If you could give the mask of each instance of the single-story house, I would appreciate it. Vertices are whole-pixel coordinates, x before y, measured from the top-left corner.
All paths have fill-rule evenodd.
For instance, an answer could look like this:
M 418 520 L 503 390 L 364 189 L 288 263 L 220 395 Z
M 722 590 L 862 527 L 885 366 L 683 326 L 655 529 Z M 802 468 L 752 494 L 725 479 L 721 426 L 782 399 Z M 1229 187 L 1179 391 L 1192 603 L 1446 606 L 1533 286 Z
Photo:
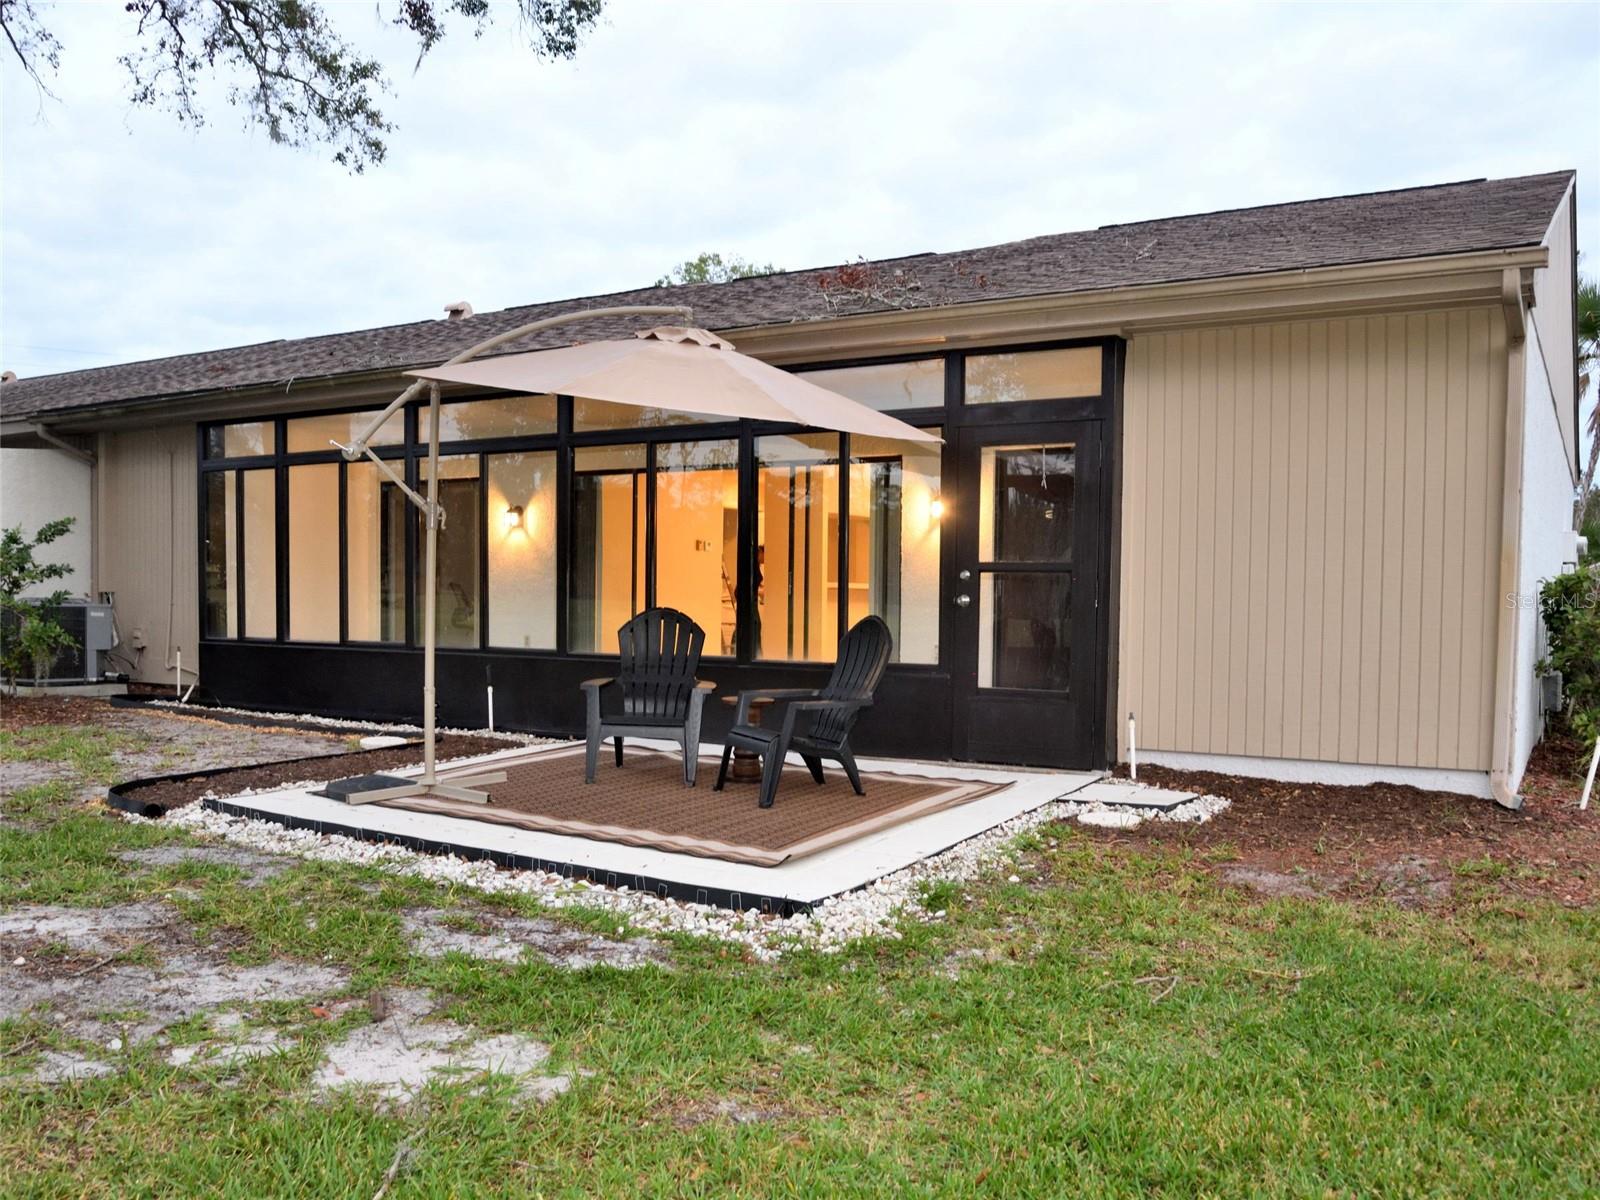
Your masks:
M 1337 782 L 1398 781 L 1512 803 L 1542 721 L 1536 590 L 1576 555 L 1570 505 L 1579 451 L 1574 343 L 1575 174 L 1565 171 L 1216 212 L 1039 237 L 997 246 L 566 300 L 486 314 L 455 304 L 445 319 L 226 349 L 8 382 L 0 390 L 0 444 L 89 462 L 93 591 L 112 594 L 126 662 L 137 679 L 172 682 L 178 658 L 225 705 L 415 721 L 421 672 L 418 521 L 389 481 L 334 449 L 409 382 L 400 375 L 547 314 L 617 304 L 681 304 L 740 349 L 944 436 L 943 447 L 611 406 L 583 397 L 446 392 L 443 414 L 440 720 L 481 726 L 491 684 L 501 726 L 573 734 L 582 724 L 579 681 L 600 673 L 623 619 L 649 604 L 679 607 L 708 631 L 705 674 L 722 690 L 820 682 L 841 631 L 865 613 L 881 614 L 896 634 L 895 660 L 858 738 L 865 753 L 1098 769 L 1128 757 L 1131 716 L 1140 762 Z M 426 458 L 425 414 L 414 406 L 374 443 L 415 481 Z M 633 333 L 637 321 L 554 328 L 505 352 Z M 715 704 L 707 736 L 718 737 L 730 714 Z

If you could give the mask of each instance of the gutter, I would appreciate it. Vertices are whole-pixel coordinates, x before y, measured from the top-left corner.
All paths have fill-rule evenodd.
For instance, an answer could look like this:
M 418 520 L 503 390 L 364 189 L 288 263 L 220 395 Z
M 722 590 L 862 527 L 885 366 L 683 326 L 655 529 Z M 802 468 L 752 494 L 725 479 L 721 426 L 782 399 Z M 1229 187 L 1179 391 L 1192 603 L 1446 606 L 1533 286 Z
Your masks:
M 1508 268 L 1503 271 L 1500 297 L 1507 338 L 1507 382 L 1504 472 L 1501 524 L 1500 586 L 1501 603 L 1497 637 L 1496 672 L 1490 778 L 1491 792 L 1496 803 L 1509 810 L 1520 810 L 1524 801 L 1511 787 L 1512 761 L 1515 753 L 1517 726 L 1516 690 L 1519 664 L 1517 629 L 1520 607 L 1513 602 L 1520 580 L 1520 525 L 1524 487 L 1523 455 L 1526 411 L 1526 348 L 1527 318 L 1519 269 Z

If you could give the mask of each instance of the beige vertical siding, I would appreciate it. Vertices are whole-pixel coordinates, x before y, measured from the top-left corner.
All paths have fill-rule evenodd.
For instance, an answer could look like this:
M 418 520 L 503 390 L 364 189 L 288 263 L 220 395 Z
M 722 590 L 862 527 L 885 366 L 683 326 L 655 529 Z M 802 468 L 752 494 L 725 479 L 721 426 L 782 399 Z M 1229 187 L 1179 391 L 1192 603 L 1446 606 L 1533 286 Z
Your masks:
M 1126 382 L 1119 708 L 1138 714 L 1141 745 L 1157 750 L 1476 770 L 1489 768 L 1505 390 L 1505 339 L 1499 311 L 1486 308 L 1223 328 L 1136 336 L 1130 342 Z
M 126 649 L 141 636 L 146 648 L 138 658 L 138 679 L 169 682 L 174 677 L 167 665 L 180 647 L 186 671 L 198 666 L 198 582 L 196 444 L 193 425 L 103 434 L 99 438 L 98 587 L 115 592 L 117 621 Z

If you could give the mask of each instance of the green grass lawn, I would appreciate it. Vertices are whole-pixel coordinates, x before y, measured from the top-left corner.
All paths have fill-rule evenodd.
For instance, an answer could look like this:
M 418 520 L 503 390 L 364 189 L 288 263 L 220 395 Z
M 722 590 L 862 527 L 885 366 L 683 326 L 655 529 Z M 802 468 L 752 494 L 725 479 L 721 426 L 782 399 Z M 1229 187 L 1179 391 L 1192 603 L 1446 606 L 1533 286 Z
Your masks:
M 408 1111 L 386 1111 L 354 1097 L 307 1099 L 321 1045 L 367 1013 L 322 1022 L 284 1011 L 303 1038 L 293 1051 L 230 1071 L 167 1068 L 152 1050 L 131 1049 L 119 1075 L 70 1085 L 0 1088 L 0 1195 L 371 1197 L 402 1142 L 411 1149 L 387 1196 L 800 1196 L 1595 1195 L 1600 1183 L 1600 922 L 1595 911 L 1499 899 L 1490 886 L 1435 913 L 1317 901 L 1261 901 L 1215 884 L 1200 863 L 1170 846 L 1127 851 L 1065 829 L 1018 848 L 1016 885 L 1004 873 L 939 897 L 950 917 L 832 955 L 802 953 L 762 965 L 717 942 L 678 941 L 673 969 L 573 971 L 411 955 L 398 912 L 414 903 L 482 908 L 504 903 L 373 872 L 306 863 L 251 889 L 221 867 L 129 873 L 113 853 L 173 836 L 35 795 L 28 828 L 0 831 L 0 902 L 97 903 L 166 895 L 203 931 L 227 930 L 240 961 L 292 956 L 350 967 L 354 990 L 403 985 L 436 989 L 454 1020 L 490 1032 L 522 1031 L 553 1045 L 555 1067 L 589 1071 L 566 1096 L 536 1107 L 500 1090 L 437 1086 Z M 23 1060 L 51 1042 L 47 1021 L 0 1025 L 0 1054 Z M 742 1124 L 706 1115 L 730 1099 L 766 1118 Z

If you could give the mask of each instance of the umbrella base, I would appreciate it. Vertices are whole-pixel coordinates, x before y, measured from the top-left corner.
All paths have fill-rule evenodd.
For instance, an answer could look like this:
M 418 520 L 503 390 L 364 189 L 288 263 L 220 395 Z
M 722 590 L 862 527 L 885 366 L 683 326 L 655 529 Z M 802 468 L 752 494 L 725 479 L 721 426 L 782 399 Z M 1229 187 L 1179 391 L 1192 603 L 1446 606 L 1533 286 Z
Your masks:
M 469 803 L 491 803 L 491 796 L 477 788 L 507 780 L 505 772 L 492 772 L 443 781 L 426 782 L 379 775 L 341 781 L 330 785 L 324 794 L 352 805 L 372 803 L 401 798 L 431 797 Z

